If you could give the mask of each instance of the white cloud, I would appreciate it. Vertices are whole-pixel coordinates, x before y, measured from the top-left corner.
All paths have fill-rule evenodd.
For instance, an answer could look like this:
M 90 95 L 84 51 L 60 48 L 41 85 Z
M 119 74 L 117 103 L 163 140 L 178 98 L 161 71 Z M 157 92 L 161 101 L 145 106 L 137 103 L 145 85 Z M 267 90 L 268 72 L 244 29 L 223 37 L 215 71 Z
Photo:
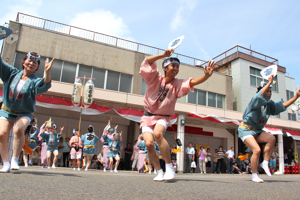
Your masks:
M 70 25 L 89 30 L 101 33 L 118 37 L 125 38 L 130 40 L 134 39 L 129 36 L 130 32 L 129 28 L 127 26 L 124 22 L 122 18 L 113 13 L 109 11 L 103 10 L 95 10 L 91 12 L 89 12 L 77 13 L 74 18 L 70 21 Z
M 6 14 L 1 17 L 0 18 L 1 25 L 3 25 L 6 21 L 8 24 L 11 19 L 11 21 L 15 21 L 17 17 L 17 13 L 19 12 L 35 16 L 39 16 L 38 12 L 43 2 L 43 0 L 22 0 L 18 1 L 18 5 L 13 2 L 12 1 L 11 5 L 6 6 Z
M 179 1 L 180 5 L 177 10 L 175 16 L 172 21 L 171 24 L 171 30 L 176 30 L 185 25 L 188 19 L 191 15 L 192 12 L 195 8 L 197 4 L 197 1 L 195 0 L 181 0 Z

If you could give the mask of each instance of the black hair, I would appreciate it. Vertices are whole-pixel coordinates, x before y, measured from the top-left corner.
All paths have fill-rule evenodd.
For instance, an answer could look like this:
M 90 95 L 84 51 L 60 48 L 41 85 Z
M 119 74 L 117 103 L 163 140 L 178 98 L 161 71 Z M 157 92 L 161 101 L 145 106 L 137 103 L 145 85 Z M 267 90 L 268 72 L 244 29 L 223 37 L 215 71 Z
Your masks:
M 94 132 L 93 127 L 88 127 L 87 131 L 88 129 L 88 132 L 93 132 L 93 130 Z
M 33 123 L 35 123 L 35 118 L 32 118 L 31 123 L 30 121 L 31 125 Z

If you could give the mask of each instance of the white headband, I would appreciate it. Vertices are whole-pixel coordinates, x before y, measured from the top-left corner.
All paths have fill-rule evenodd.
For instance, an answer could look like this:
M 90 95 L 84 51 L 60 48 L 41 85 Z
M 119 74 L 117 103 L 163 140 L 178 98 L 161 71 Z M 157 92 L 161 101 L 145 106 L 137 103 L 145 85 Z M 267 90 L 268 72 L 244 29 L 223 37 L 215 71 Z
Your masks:
M 170 59 L 166 61 L 165 60 L 164 67 L 166 67 L 170 64 L 173 63 L 177 63 L 179 65 L 181 64 L 177 61 L 173 59 Z
M 266 84 L 263 80 L 260 85 L 262 87 L 264 87 L 267 83 Z M 271 88 L 272 88 L 272 85 L 268 86 Z

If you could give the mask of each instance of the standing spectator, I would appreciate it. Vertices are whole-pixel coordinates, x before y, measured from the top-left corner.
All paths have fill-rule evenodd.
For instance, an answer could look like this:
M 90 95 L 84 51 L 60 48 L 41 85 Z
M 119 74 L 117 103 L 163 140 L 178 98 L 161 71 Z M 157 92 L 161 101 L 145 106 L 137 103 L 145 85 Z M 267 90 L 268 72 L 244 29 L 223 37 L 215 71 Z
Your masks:
M 269 163 L 270 168 L 271 172 L 272 175 L 274 172 L 275 172 L 277 163 L 277 158 L 278 160 L 279 155 L 276 151 L 276 149 L 273 149 L 273 153 L 271 155 Z
M 219 169 L 220 174 L 222 173 L 224 158 L 225 155 L 223 151 L 223 147 L 221 146 L 219 146 L 219 151 L 217 151 L 217 159 L 218 159 L 216 167 L 216 172 L 219 167 Z
M 292 149 L 290 148 L 288 151 L 287 156 L 288 154 L 288 164 L 291 165 L 292 163 L 292 161 L 294 158 Z
M 136 147 L 138 143 L 138 140 L 135 140 L 134 145 L 133 147 L 134 151 L 132 155 L 131 160 L 133 161 L 132 164 L 132 172 L 136 166 L 138 168 L 137 166 L 138 160 L 138 149 L 137 151 Z
M 63 151 L 62 149 L 63 153 L 63 167 L 69 167 L 69 163 L 70 149 L 71 151 L 69 144 L 70 138 L 66 138 L 64 142 L 63 143 Z
M 57 164 L 58 162 L 57 166 L 62 166 L 63 151 L 63 144 L 64 142 L 63 137 L 61 137 L 59 138 L 58 147 L 58 160 Z
M 232 146 L 231 149 L 226 152 L 226 155 L 228 159 L 227 163 L 228 165 L 228 174 L 232 174 L 233 172 L 233 168 L 234 154 L 234 149 Z
M 128 143 L 126 148 L 124 149 L 125 155 L 125 170 L 130 170 L 131 159 L 132 153 L 132 149 L 130 144 Z
M 284 166 L 289 166 L 288 161 L 288 154 L 286 152 L 284 155 Z
M 206 167 L 205 158 L 207 154 L 206 151 L 205 151 L 203 146 L 201 146 L 198 154 L 199 156 L 199 166 L 201 174 L 204 174 L 202 173 L 206 174 Z
M 190 142 L 188 147 L 187 147 L 185 152 L 186 168 L 186 173 L 191 173 L 191 162 L 195 160 L 195 150 L 193 146 L 193 144 L 194 143 Z
M 211 166 L 211 158 L 212 156 L 210 152 L 210 148 L 207 148 L 207 156 L 206 154 L 207 159 L 206 168 L 206 172 L 209 173 Z
M 216 167 L 217 165 L 218 159 L 217 155 L 218 156 L 217 152 L 219 151 L 216 149 L 215 148 L 215 152 L 213 156 L 214 160 L 213 167 L 213 173 L 219 172 L 218 173 L 220 172 L 218 171 L 217 171 Z

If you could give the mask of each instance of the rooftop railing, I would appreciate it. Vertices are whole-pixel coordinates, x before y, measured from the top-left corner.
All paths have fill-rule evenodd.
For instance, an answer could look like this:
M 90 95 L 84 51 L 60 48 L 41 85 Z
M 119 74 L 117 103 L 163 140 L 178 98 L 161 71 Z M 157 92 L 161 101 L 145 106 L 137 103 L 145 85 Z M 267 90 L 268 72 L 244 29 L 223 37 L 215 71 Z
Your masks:
M 139 43 L 116 37 L 92 31 L 69 25 L 37 17 L 22 13 L 18 13 L 16 21 L 20 23 L 25 24 L 43 29 L 61 33 L 64 34 L 78 37 L 97 42 L 115 46 L 126 49 L 146 54 L 153 55 L 165 52 L 165 50 Z M 278 63 L 277 59 L 273 58 L 243 47 L 238 45 L 217 56 L 212 59 L 217 62 L 236 52 L 242 52 L 253 56 L 260 59 L 273 63 Z M 203 66 L 209 62 L 204 60 L 199 59 L 176 53 L 173 53 L 173 56 L 179 58 L 181 62 L 186 64 L 198 67 Z

